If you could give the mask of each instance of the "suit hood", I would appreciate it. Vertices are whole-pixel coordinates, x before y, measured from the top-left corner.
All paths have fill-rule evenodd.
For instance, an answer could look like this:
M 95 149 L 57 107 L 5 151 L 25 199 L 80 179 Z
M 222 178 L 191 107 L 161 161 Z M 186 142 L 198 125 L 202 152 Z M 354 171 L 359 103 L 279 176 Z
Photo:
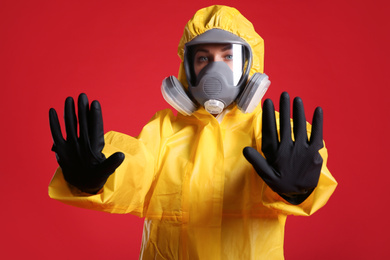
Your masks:
M 244 17 L 237 9 L 231 7 L 219 5 L 215 5 L 198 10 L 192 18 L 188 21 L 186 25 L 178 47 L 178 54 L 182 61 L 180 65 L 178 78 L 183 86 L 188 87 L 186 75 L 184 68 L 184 56 L 185 44 L 209 30 L 214 29 L 219 29 L 227 31 L 239 37 L 249 44 L 252 51 L 253 58 L 252 65 L 249 75 L 250 76 L 257 72 L 263 73 L 264 59 L 264 41 L 256 32 L 251 22 Z

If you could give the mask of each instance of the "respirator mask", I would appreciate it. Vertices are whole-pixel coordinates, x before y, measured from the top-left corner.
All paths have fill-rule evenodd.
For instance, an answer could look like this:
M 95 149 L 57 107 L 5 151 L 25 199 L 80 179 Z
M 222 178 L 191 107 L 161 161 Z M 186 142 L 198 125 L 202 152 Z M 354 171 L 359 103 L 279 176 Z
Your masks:
M 241 91 L 241 87 L 248 77 L 244 77 L 246 69 L 249 69 L 248 62 L 248 52 L 243 45 L 231 43 L 217 44 L 212 44 L 199 44 L 186 46 L 186 50 L 188 55 L 184 62 L 187 78 L 189 83 L 188 90 L 191 96 L 211 114 L 219 114 L 236 99 Z
M 249 44 L 239 37 L 227 31 L 219 29 L 212 29 L 196 37 L 185 45 L 184 56 L 184 67 L 186 74 L 188 85 L 188 90 L 184 89 L 178 80 L 172 76 L 164 79 L 162 86 L 162 93 L 167 102 L 184 115 L 190 115 L 197 109 L 199 105 L 204 107 L 210 114 L 219 114 L 227 107 L 231 104 L 236 101 L 239 108 L 244 113 L 251 112 L 257 106 L 268 87 L 270 82 L 265 74 L 255 73 L 247 84 L 248 77 L 252 62 L 252 53 Z

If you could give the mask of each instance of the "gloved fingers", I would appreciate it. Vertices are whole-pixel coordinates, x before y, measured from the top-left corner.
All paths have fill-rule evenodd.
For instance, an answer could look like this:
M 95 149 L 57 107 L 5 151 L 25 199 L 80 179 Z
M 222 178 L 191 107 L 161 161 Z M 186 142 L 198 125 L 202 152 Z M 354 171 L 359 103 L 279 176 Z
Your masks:
M 310 145 L 317 146 L 319 150 L 320 149 L 323 147 L 323 111 L 321 107 L 317 107 L 315 110 L 313 117 L 312 126 L 312 130 L 310 140 Z
M 64 113 L 65 123 L 67 138 L 68 141 L 75 142 L 77 141 L 77 118 L 75 112 L 75 106 L 74 101 L 72 97 L 68 97 L 65 102 L 65 109 Z
M 78 102 L 78 110 L 79 124 L 80 130 L 79 128 L 80 134 L 80 140 L 82 144 L 83 147 L 87 150 L 89 150 L 89 145 L 88 124 L 88 119 L 89 107 L 88 98 L 87 98 L 86 94 L 83 93 L 79 95 Z
M 49 122 L 52 136 L 54 145 L 53 146 L 53 151 L 54 147 L 63 145 L 65 142 L 64 138 L 63 138 L 60 125 L 57 114 L 55 109 L 51 108 L 49 111 Z
M 288 93 L 284 91 L 281 95 L 280 100 L 280 142 L 283 143 L 292 143 L 291 134 L 290 113 L 290 98 Z
M 273 153 L 277 151 L 278 145 L 278 134 L 276 124 L 275 115 L 275 111 L 273 103 L 270 99 L 266 99 L 264 102 L 263 106 L 262 125 L 262 150 L 266 155 L 269 151 Z
M 125 158 L 125 157 L 124 153 L 120 152 L 116 152 L 106 159 L 100 166 L 100 172 L 101 172 L 103 176 L 101 177 L 105 177 L 107 178 L 114 172 L 117 167 L 119 167 Z
M 101 107 L 99 102 L 95 100 L 95 101 L 92 102 L 88 118 L 88 126 L 90 142 L 91 147 L 92 151 L 99 153 L 101 152 L 104 147 L 104 136 L 103 123 Z
M 277 177 L 265 158 L 255 149 L 251 147 L 245 147 L 243 151 L 244 156 L 252 165 L 256 171 L 257 173 L 268 185 L 277 182 Z
M 302 98 L 296 97 L 293 102 L 293 129 L 294 133 L 295 143 L 306 144 L 308 143 L 307 136 L 306 121 L 303 103 L 301 99 Z

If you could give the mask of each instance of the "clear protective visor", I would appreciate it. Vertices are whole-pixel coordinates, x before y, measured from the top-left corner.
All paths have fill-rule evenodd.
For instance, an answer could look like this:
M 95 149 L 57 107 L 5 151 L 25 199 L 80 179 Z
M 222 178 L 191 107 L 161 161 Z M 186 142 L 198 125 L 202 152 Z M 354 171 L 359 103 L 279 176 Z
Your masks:
M 244 74 L 246 77 L 249 63 L 248 58 L 250 56 L 246 47 L 241 44 L 233 43 L 207 43 L 203 44 L 188 46 L 187 53 L 186 68 L 188 69 L 187 74 L 192 85 L 197 85 L 198 75 L 203 74 L 202 70 L 207 70 L 213 62 L 223 62 L 228 66 L 223 66 L 227 73 L 231 73 L 233 78 L 233 85 L 237 87 L 242 80 Z

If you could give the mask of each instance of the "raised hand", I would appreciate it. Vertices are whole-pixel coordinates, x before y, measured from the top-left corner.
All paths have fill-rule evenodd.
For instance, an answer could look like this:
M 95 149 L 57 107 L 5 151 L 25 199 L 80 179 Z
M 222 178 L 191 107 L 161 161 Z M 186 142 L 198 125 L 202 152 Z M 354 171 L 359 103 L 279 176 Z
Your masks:
M 265 156 L 265 158 L 255 149 L 248 147 L 244 148 L 244 155 L 248 161 L 252 164 L 258 174 L 272 190 L 276 192 L 286 200 L 295 205 L 302 203 L 313 191 L 317 185 L 319 178 L 323 161 L 318 151 L 323 147 L 323 115 L 321 107 L 317 107 L 314 113 L 312 129 L 310 140 L 308 140 L 305 115 L 302 100 L 298 97 L 294 99 L 293 106 L 293 128 L 294 142 L 292 138 L 290 120 L 290 99 L 288 93 L 284 92 L 281 96 L 280 101 L 280 139 L 279 141 L 276 125 L 274 105 L 270 99 L 265 100 L 263 106 L 262 131 L 262 151 Z
M 104 136 L 102 114 L 100 105 L 98 101 L 93 101 L 90 108 L 86 94 L 80 94 L 78 102 L 79 136 L 77 134 L 77 120 L 74 101 L 72 97 L 68 97 L 65 102 L 65 113 L 64 113 L 66 133 L 66 140 L 63 138 L 57 114 L 54 108 L 50 108 L 49 115 L 50 127 L 54 143 L 52 149 L 56 154 L 57 160 L 62 170 L 65 180 L 82 191 L 93 194 L 97 193 L 104 185 L 107 179 L 124 160 L 124 154 L 120 152 L 115 153 L 107 159 L 102 152 L 104 145 Z

